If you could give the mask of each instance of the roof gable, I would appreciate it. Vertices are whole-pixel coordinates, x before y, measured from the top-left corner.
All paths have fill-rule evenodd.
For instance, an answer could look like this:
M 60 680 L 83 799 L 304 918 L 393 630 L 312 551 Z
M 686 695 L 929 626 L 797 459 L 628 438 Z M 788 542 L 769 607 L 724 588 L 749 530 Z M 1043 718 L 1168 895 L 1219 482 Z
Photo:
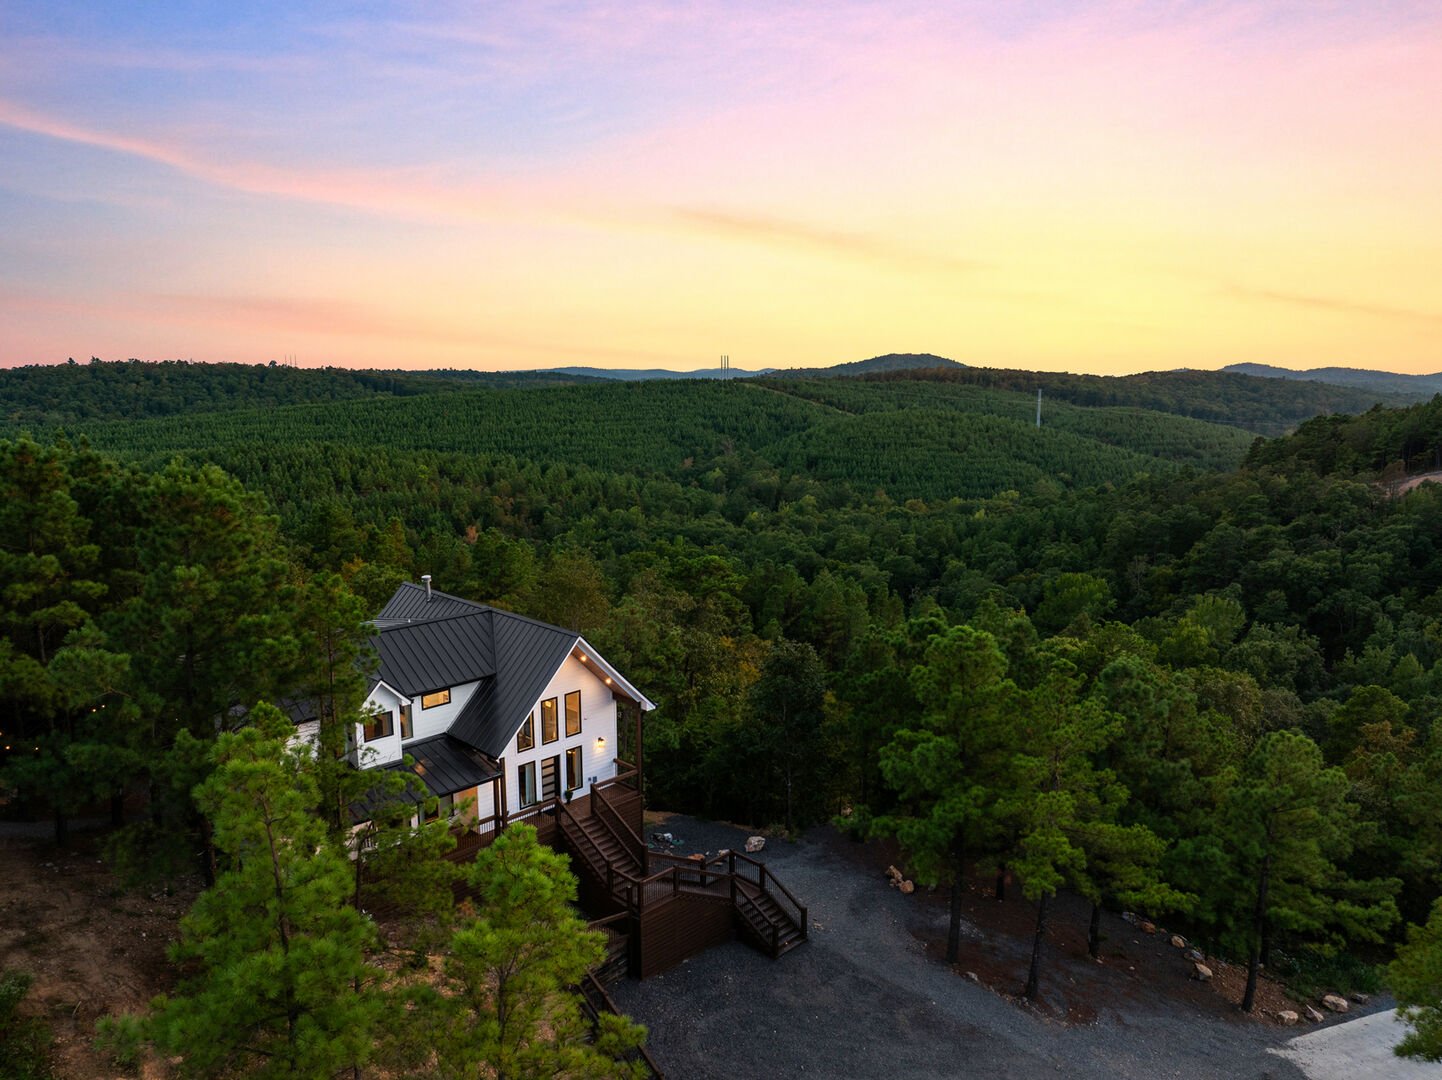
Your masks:
M 576 633 L 492 608 L 495 675 L 481 684 L 451 726 L 451 734 L 493 757 L 499 757 L 542 692 L 580 639 Z

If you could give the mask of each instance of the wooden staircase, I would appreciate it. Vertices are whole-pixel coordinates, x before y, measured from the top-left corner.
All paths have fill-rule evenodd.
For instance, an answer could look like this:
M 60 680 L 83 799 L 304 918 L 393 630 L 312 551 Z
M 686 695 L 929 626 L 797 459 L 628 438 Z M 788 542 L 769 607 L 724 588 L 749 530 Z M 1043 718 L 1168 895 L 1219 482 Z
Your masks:
M 560 834 L 583 879 L 583 892 L 613 915 L 602 922 L 615 923 L 617 915 L 628 917 L 631 973 L 643 976 L 661 971 L 737 932 L 748 942 L 774 959 L 807 940 L 807 911 L 764 864 L 741 853 L 728 852 L 706 861 L 647 851 L 636 832 L 607 800 L 604 786 L 593 787 L 589 813 L 576 814 L 564 803 L 556 804 Z

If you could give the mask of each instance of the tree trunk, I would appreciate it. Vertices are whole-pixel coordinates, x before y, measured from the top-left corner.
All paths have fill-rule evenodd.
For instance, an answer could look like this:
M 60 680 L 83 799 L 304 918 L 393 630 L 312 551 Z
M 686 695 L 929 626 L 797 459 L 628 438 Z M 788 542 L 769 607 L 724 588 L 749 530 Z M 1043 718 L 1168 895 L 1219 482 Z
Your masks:
M 960 934 L 963 892 L 965 885 L 964 850 L 961 845 L 956 844 L 953 852 L 955 859 L 950 895 L 949 924 L 946 958 L 948 964 L 957 964 L 959 957 Z
M 1041 948 L 1045 933 L 1048 897 L 1045 893 L 1040 898 L 1031 959 L 1028 977 L 1023 994 L 1030 1001 L 1034 1001 L 1038 992 Z
M 1101 936 L 1100 927 L 1102 908 L 1100 902 L 1093 902 L 1089 925 L 1088 942 L 1088 955 L 1094 959 L 1099 958 Z
M 997 901 L 1004 901 L 1006 897 L 1006 883 L 1007 867 L 1003 862 L 998 868 L 995 880 L 994 894 Z
M 1243 1011 L 1249 1012 L 1253 1010 L 1261 959 L 1261 944 L 1265 935 L 1267 902 L 1270 867 L 1270 854 L 1263 859 L 1260 871 L 1256 902 L 1254 910 L 1252 941 L 1249 959 L 1247 982 L 1241 1006 Z

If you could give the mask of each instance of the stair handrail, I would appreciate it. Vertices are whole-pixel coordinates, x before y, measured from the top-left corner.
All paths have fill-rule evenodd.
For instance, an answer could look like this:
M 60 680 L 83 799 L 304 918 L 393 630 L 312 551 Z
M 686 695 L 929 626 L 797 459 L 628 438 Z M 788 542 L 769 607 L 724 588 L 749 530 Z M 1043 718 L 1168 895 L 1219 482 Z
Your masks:
M 628 840 L 633 844 L 632 851 L 644 871 L 646 851 L 645 846 L 635 831 L 605 796 L 602 789 L 593 786 L 591 804 L 593 816 L 601 816 L 595 812 L 598 805 L 605 808 L 615 820 L 621 831 L 617 837 L 624 842 Z
M 757 885 L 763 892 L 767 892 L 766 883 L 767 877 L 798 912 L 799 919 L 798 925 L 803 937 L 808 937 L 808 908 L 802 905 L 769 868 L 765 863 L 753 859 L 741 852 L 731 851 L 729 855 L 733 875 L 735 863 L 738 859 L 759 869 Z

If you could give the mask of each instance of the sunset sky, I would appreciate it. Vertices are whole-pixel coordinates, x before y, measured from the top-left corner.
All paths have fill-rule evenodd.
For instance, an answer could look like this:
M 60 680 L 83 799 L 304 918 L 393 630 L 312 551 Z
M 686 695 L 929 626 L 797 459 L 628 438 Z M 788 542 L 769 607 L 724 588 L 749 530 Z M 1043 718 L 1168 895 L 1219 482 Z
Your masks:
M 652 3 L 135 3 L 0 0 L 0 366 L 102 357 L 406 367 L 713 366 L 722 352 L 741 368 L 827 365 L 893 351 L 938 353 L 969 364 L 1107 373 L 1252 361 L 1299 367 L 1339 364 L 1412 372 L 1442 370 L 1442 3 L 1429 2 L 1118 3 Z

